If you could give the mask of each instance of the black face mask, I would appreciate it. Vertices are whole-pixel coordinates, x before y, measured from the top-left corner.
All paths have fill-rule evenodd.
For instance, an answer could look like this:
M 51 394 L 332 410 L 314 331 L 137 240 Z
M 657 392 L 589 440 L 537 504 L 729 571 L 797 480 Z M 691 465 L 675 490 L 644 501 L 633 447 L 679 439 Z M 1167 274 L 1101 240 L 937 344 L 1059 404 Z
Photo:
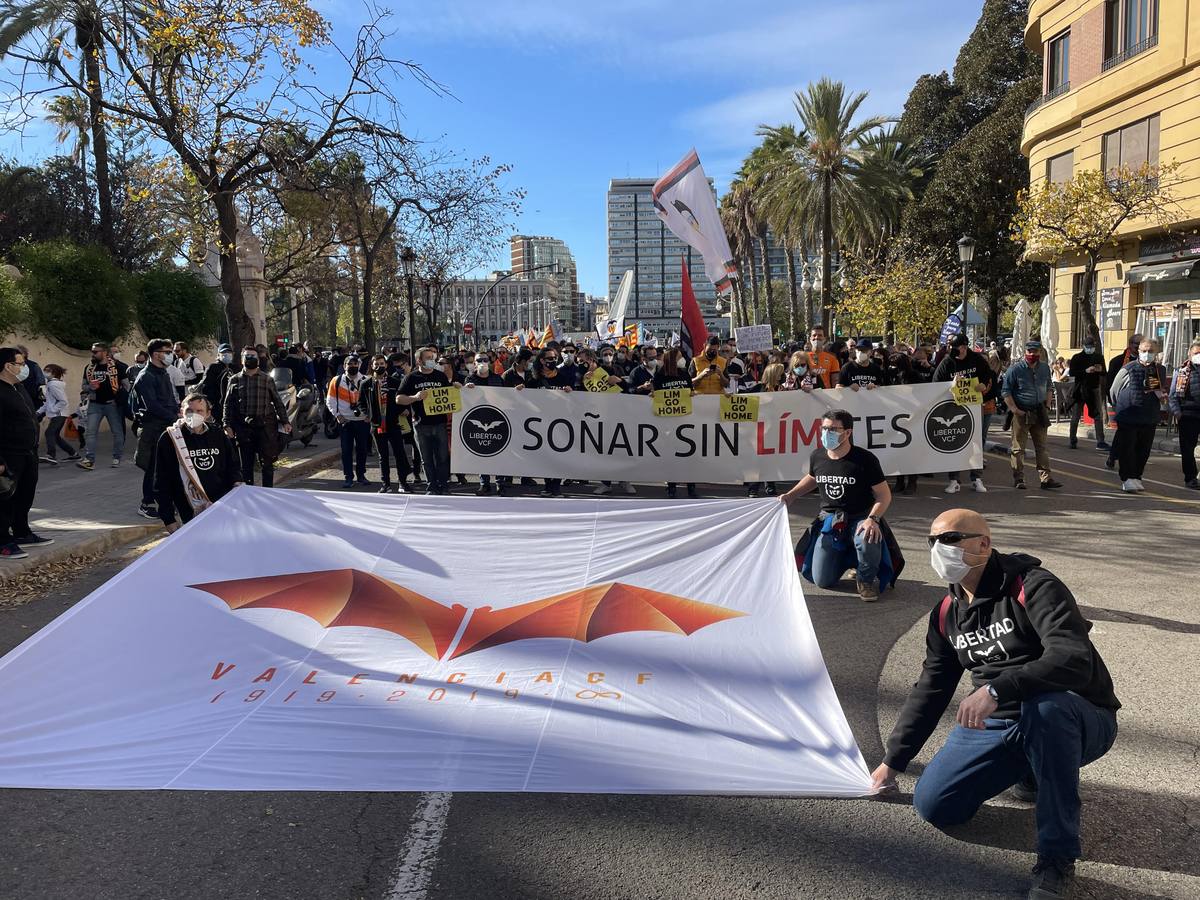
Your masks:
M 715 358 L 717 354 L 716 350 L 711 350 L 706 351 L 706 358 L 711 360 Z
M 257 357 L 248 357 L 243 360 L 243 367 L 249 370 L 257 369 L 259 366 L 259 361 Z
M 356 375 L 360 372 L 360 367 L 356 366 L 347 366 L 347 373 L 352 376 Z

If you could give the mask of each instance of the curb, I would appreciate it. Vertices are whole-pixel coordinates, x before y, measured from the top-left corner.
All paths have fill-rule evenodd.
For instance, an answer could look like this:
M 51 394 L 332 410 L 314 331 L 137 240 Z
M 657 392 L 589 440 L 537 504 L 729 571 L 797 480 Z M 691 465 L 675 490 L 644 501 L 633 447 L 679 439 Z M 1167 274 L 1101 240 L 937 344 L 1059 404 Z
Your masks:
M 24 560 L 14 561 L 0 570 L 0 586 L 10 580 L 26 575 L 33 570 L 44 565 L 63 562 L 68 559 L 106 552 L 115 548 L 163 533 L 162 526 L 156 522 L 111 528 L 73 544 L 55 545 Z M 277 486 L 319 471 L 340 458 L 340 449 L 330 449 L 276 471 L 275 482 Z
M 1178 438 L 1169 438 L 1156 436 L 1151 446 L 1153 450 L 1171 455 L 1180 456 Z M 1069 438 L 1069 426 L 1065 423 L 1052 423 L 1048 433 L 1058 437 Z M 1091 425 L 1085 426 L 1081 423 L 1078 432 L 1080 445 L 1093 443 Z M 1110 429 L 1105 429 L 1105 435 L 1111 444 L 1112 435 L 1116 433 Z

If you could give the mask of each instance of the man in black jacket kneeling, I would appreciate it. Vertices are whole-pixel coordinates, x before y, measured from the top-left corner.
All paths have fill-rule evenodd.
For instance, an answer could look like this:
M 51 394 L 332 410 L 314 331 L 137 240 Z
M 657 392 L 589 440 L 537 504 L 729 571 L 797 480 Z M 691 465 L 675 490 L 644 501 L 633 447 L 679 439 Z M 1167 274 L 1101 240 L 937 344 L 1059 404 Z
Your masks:
M 964 670 L 969 670 L 975 690 L 959 706 L 951 735 L 920 776 L 912 798 L 918 816 L 939 827 L 966 823 L 985 801 L 1010 788 L 1022 799 L 1036 799 L 1038 861 L 1029 900 L 1066 897 L 1074 878 L 1074 861 L 1080 857 L 1078 770 L 1106 754 L 1116 737 L 1118 702 L 1108 670 L 1088 636 L 1092 624 L 1083 618 L 1069 589 L 1026 554 L 1001 554 L 993 548 L 988 523 L 975 511 L 953 508 L 933 522 L 929 536 L 932 566 L 951 591 L 929 614 L 924 666 L 888 741 L 884 761 L 872 775 L 878 790 L 894 789 L 896 772 L 903 772 L 933 732 L 952 698 Z

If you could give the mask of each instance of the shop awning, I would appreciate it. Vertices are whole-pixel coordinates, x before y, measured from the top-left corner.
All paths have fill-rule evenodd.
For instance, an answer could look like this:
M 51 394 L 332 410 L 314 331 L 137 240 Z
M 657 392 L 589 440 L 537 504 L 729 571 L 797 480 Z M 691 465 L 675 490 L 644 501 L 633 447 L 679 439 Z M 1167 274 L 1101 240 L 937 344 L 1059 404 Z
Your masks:
M 1126 282 L 1132 286 L 1146 282 L 1154 282 L 1176 280 L 1183 280 L 1192 277 L 1194 269 L 1200 275 L 1200 258 L 1185 261 L 1153 265 L 1132 266 L 1127 273 Z

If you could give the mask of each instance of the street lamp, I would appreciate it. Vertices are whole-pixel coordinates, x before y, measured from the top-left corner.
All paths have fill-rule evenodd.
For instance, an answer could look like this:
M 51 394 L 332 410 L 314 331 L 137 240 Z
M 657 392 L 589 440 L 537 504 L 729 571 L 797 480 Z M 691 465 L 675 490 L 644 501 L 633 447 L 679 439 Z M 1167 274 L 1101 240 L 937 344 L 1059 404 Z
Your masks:
M 968 276 L 974 257 L 976 245 L 976 240 L 964 235 L 957 243 L 960 261 L 962 265 L 963 277 L 962 322 L 966 323 L 968 316 Z M 948 295 L 947 304 L 947 318 L 951 313 L 951 301 Z
M 400 258 L 407 285 L 407 292 L 409 347 L 410 354 L 415 354 L 416 348 L 414 302 L 414 279 L 416 260 L 416 254 L 412 247 L 406 245 L 401 252 Z

